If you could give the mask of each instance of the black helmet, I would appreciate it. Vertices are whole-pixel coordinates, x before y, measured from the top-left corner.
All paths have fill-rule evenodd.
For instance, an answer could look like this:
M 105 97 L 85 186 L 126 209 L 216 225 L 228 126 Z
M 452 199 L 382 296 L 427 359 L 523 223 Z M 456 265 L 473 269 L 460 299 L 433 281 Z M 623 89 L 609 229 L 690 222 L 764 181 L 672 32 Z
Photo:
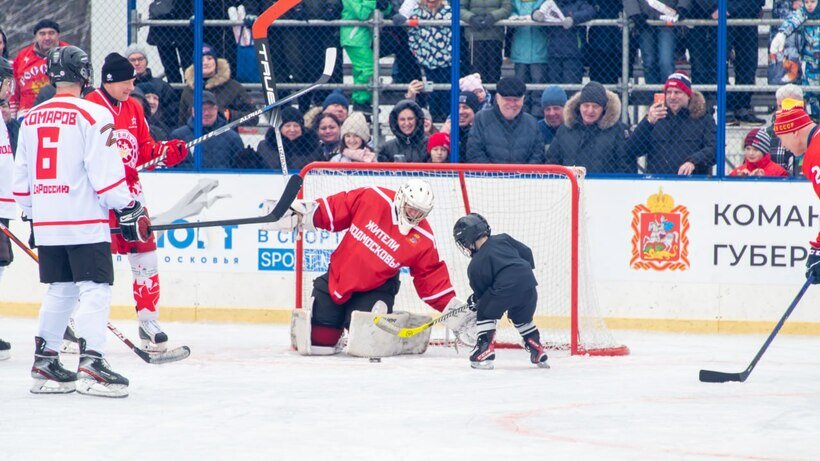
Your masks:
M 13 78 L 13 71 L 8 59 L 4 58 L 5 57 L 0 57 L 0 80 L 9 78 L 9 79 Z
M 487 236 L 491 235 L 491 230 L 489 225 L 484 217 L 476 213 L 471 213 L 459 219 L 458 219 L 454 226 L 453 232 L 453 236 L 460 250 L 467 256 L 472 256 L 475 251 L 474 244 L 477 240 L 483 236 Z
M 87 53 L 75 46 L 66 46 L 64 47 L 57 47 L 51 50 L 48 55 L 48 75 L 52 83 L 67 82 L 86 84 L 90 82 L 92 74 L 92 68 Z

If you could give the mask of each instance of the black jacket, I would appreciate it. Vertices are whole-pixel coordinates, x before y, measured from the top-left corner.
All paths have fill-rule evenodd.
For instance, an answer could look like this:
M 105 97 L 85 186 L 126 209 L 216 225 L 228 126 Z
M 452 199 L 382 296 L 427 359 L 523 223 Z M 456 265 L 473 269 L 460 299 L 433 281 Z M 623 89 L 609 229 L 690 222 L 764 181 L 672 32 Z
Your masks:
M 517 117 L 510 121 L 506 120 L 501 113 L 498 105 L 494 103 L 491 109 L 481 110 L 476 114 L 473 125 L 468 137 L 466 159 L 470 163 L 529 164 L 544 164 L 544 144 L 535 118 L 522 110 Z
M 688 107 L 681 109 L 677 115 L 668 110 L 666 118 L 658 120 L 653 126 L 645 117 L 637 126 L 627 143 L 628 151 L 632 157 L 647 156 L 647 174 L 677 174 L 680 166 L 688 161 L 696 165 L 693 174 L 700 175 L 709 175 L 715 162 L 716 150 L 716 125 L 712 116 L 707 113 L 704 97 L 699 91 L 693 91 Z
M 303 127 L 301 136 L 292 141 L 286 137 L 282 136 L 282 143 L 285 154 L 288 169 L 296 170 L 300 170 L 308 164 L 314 161 L 323 161 L 318 137 L 314 131 Z M 256 166 L 250 165 L 244 167 L 248 168 L 253 168 L 272 169 L 277 170 L 281 169 L 281 164 L 277 147 L 274 129 L 268 129 L 264 140 L 260 141 L 257 148 L 257 161 Z
M 628 156 L 626 149 L 626 138 L 629 130 L 620 120 L 621 104 L 617 94 L 607 90 L 607 106 L 598 122 L 588 126 L 582 123 L 580 112 L 580 93 L 576 93 L 567 103 L 564 108 L 564 124 L 559 127 L 546 155 L 546 163 L 570 166 L 584 166 L 588 173 L 635 173 L 637 169 L 635 161 Z
M 395 138 L 385 143 L 382 147 L 378 155 L 378 162 L 395 162 L 396 155 L 404 155 L 404 162 L 426 162 L 428 157 L 426 149 L 427 140 L 424 134 L 424 127 L 423 123 L 424 117 L 423 111 L 419 105 L 413 101 L 409 100 L 402 100 L 397 103 L 389 115 L 389 126 Z M 401 132 L 398 125 L 398 114 L 409 107 L 416 115 L 416 126 L 414 131 L 408 136 Z
M 527 246 L 506 234 L 490 235 L 486 242 L 474 253 L 468 267 L 468 277 L 476 302 L 487 293 L 497 297 L 519 296 L 524 292 L 537 286 L 537 282 L 533 272 L 535 267 L 532 250 Z

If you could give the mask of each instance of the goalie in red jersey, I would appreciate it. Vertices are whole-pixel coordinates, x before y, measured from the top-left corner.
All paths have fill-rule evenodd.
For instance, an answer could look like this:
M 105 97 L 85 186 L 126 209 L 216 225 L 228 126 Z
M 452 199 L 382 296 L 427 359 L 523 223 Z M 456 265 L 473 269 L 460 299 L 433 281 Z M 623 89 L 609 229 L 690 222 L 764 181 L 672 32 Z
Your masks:
M 305 355 L 328 355 L 341 351 L 340 342 L 344 329 L 349 329 L 348 354 L 375 357 L 424 352 L 429 340 L 429 333 L 402 339 L 377 330 L 373 324 L 373 315 L 390 313 L 400 327 L 417 326 L 431 320 L 428 316 L 400 313 L 392 314 L 395 296 L 400 288 L 399 274 L 401 267 L 408 267 L 418 296 L 434 309 L 445 313 L 464 304 L 456 297 L 445 262 L 441 260 L 435 244 L 433 232 L 426 218 L 433 208 L 433 194 L 429 183 L 412 178 L 397 191 L 375 186 L 355 189 L 312 201 L 295 201 L 287 215 L 273 225 L 275 229 L 283 230 L 320 228 L 333 232 L 348 230 L 331 256 L 328 272 L 313 281 L 312 301 L 303 309 L 295 309 L 292 324 L 292 341 L 295 349 Z M 444 324 L 455 331 L 468 327 L 466 310 L 464 315 L 452 317 Z M 357 311 L 372 313 L 361 316 Z
M 817 125 L 813 123 L 803 108 L 803 102 L 786 98 L 782 104 L 783 109 L 777 112 L 774 125 L 774 131 L 785 148 L 798 156 L 803 155 L 802 164 L 802 172 L 812 185 L 816 194 L 820 199 L 820 130 Z M 815 240 L 809 244 L 806 277 L 812 277 L 815 284 L 820 283 L 820 233 Z
M 119 149 L 125 168 L 126 181 L 132 196 L 142 204 L 146 204 L 137 169 L 138 167 L 160 156 L 165 156 L 164 165 L 171 166 L 178 164 L 186 157 L 188 152 L 184 141 L 176 139 L 162 142 L 155 141 L 150 135 L 142 105 L 130 95 L 134 88 L 136 73 L 132 64 L 124 57 L 117 53 L 110 53 L 105 59 L 101 72 L 102 86 L 87 95 L 85 99 L 105 107 L 114 117 L 113 135 Z M 112 236 L 111 252 L 127 256 L 133 273 L 133 294 L 139 322 L 139 334 L 144 350 L 161 351 L 166 349 L 168 337 L 158 324 L 158 304 L 160 293 L 156 244 L 153 234 L 147 242 L 132 242 L 124 240 L 119 233 Z M 116 228 L 116 217 L 112 211 L 110 215 L 111 226 Z

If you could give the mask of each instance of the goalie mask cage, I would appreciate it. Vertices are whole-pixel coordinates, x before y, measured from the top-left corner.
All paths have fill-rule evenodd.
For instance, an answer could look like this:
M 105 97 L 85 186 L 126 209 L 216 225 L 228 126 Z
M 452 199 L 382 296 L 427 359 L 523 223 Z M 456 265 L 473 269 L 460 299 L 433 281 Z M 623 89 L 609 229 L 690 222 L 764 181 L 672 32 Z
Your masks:
M 574 170 L 563 166 L 547 165 L 417 164 L 385 163 L 340 163 L 317 162 L 306 166 L 301 173 L 305 181 L 299 198 L 311 200 L 360 187 L 378 186 L 396 190 L 409 178 L 420 178 L 430 183 L 434 191 L 434 207 L 427 219 L 435 234 L 437 248 L 448 269 L 457 296 L 465 301 L 471 292 L 466 271 L 470 259 L 460 252 L 452 236 L 453 227 L 457 219 L 472 211 L 487 218 L 493 234 L 507 233 L 533 249 L 538 296 L 535 321 L 540 330 L 542 342 L 551 350 L 565 350 L 574 355 L 626 355 L 630 350 L 616 342 L 606 326 L 600 311 L 590 268 L 583 214 L 582 188 Z M 309 233 L 296 241 L 296 307 L 300 308 L 310 301 L 313 279 L 326 271 L 331 251 L 343 234 L 320 235 Z M 422 301 L 416 293 L 408 271 L 404 268 L 400 276 L 401 288 L 395 299 L 394 309 L 436 316 L 436 312 Z M 510 321 L 504 318 L 497 323 L 496 347 L 520 347 L 522 340 Z M 436 326 L 431 337 L 431 344 L 447 343 L 450 337 L 444 326 Z

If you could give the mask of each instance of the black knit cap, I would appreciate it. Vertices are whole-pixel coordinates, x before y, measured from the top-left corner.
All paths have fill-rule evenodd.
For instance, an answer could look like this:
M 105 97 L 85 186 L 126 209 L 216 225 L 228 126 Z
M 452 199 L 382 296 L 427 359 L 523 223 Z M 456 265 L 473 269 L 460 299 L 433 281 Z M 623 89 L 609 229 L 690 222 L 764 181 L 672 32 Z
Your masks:
M 279 111 L 280 118 L 282 125 L 289 122 L 295 122 L 304 127 L 304 118 L 300 111 L 296 108 L 291 106 L 286 106 Z
M 499 80 L 496 87 L 497 93 L 503 97 L 523 97 L 526 91 L 526 85 L 520 78 L 512 76 L 514 77 L 505 77 Z
M 136 78 L 136 73 L 134 67 L 126 58 L 119 54 L 114 52 L 106 56 L 101 71 L 103 83 L 111 83 L 124 81 Z
M 591 81 L 581 89 L 579 100 L 579 104 L 588 103 L 594 103 L 604 108 L 606 108 L 608 100 L 606 90 L 603 85 L 595 81 Z
M 55 21 L 48 19 L 43 19 L 38 21 L 33 28 L 33 34 L 36 35 L 39 30 L 46 28 L 50 28 L 56 30 L 57 33 L 60 33 L 60 28 L 59 24 Z

